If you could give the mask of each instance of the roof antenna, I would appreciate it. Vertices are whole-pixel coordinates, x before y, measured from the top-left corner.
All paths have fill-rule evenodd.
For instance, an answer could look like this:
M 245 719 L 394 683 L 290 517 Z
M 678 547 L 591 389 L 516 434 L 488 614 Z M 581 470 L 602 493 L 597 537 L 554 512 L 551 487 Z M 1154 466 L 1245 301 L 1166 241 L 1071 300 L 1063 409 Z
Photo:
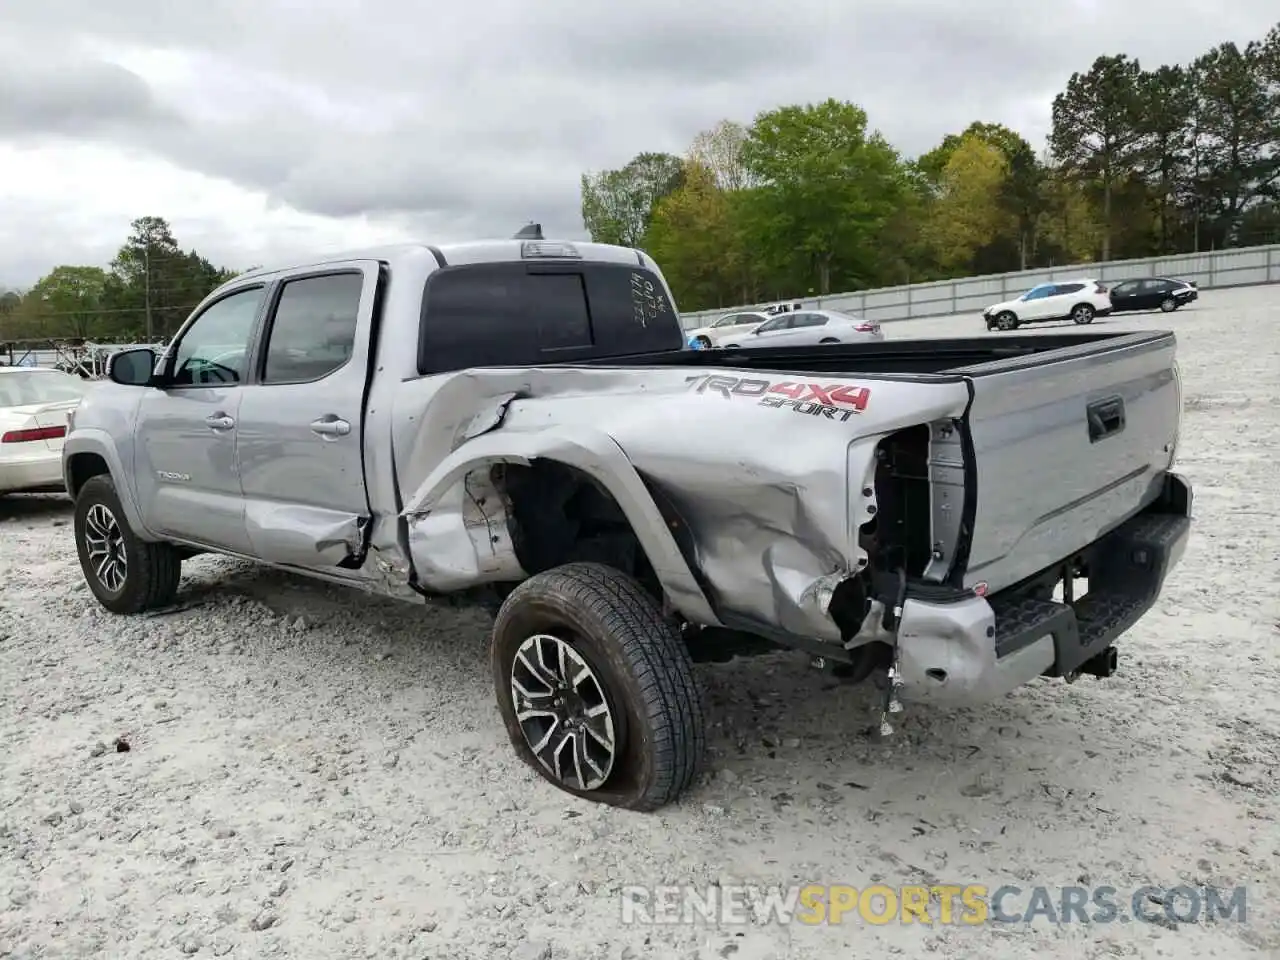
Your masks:
M 545 239 L 542 232 L 541 224 L 532 222 L 520 229 L 513 237 L 513 239 L 526 240 L 541 240 Z

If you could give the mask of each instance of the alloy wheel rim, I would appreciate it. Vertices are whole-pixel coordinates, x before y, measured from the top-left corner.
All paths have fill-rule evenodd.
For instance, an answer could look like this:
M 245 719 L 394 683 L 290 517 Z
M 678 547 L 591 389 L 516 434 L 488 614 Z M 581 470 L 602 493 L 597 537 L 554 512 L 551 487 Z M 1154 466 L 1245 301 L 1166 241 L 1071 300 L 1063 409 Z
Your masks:
M 597 789 L 608 780 L 616 758 L 617 742 L 614 718 L 599 677 L 581 655 L 563 639 L 549 634 L 536 634 L 523 640 L 511 664 L 510 683 L 516 718 L 528 746 L 542 767 L 562 784 L 585 792 Z
M 99 582 L 104 588 L 113 593 L 119 592 L 125 584 L 128 569 L 127 558 L 122 530 L 114 515 L 104 504 L 93 504 L 86 515 L 84 538 L 90 563 Z

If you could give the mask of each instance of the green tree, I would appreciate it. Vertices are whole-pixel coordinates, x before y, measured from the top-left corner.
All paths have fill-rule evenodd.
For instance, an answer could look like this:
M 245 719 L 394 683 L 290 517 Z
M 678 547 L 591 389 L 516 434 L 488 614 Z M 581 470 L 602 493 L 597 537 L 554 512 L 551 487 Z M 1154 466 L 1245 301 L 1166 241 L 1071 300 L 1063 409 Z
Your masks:
M 741 245 L 736 242 L 731 194 L 717 187 L 715 171 L 691 160 L 682 186 L 658 202 L 645 241 L 645 249 L 661 265 L 681 308 L 688 310 L 719 306 L 732 301 L 742 292 L 735 280 L 740 266 Z
M 656 204 L 680 186 L 684 173 L 684 163 L 680 158 L 667 153 L 645 152 L 638 155 L 622 168 L 581 175 L 581 212 L 584 225 L 594 241 L 633 247 L 639 246 L 648 228 Z
M 1199 141 L 1197 147 L 1202 167 L 1200 181 L 1201 195 L 1215 219 L 1214 240 L 1221 244 L 1237 243 L 1243 215 L 1253 205 L 1273 195 L 1280 173 L 1280 95 L 1271 79 L 1274 55 L 1269 45 L 1279 42 L 1269 35 L 1267 42 L 1251 42 L 1242 50 L 1230 42 L 1219 45 L 1195 61 L 1192 67 L 1197 103 Z
M 1087 73 L 1073 73 L 1064 91 L 1055 97 L 1052 106 L 1052 130 L 1050 141 L 1054 155 L 1073 174 L 1100 182 L 1103 198 L 1101 248 L 1103 261 L 1111 258 L 1112 202 L 1115 186 L 1130 171 L 1133 158 L 1141 138 L 1138 84 L 1142 72 L 1139 62 L 1125 54 L 1099 56 Z
M 1037 232 L 1040 244 L 1039 261 L 1050 265 L 1089 262 L 1094 260 L 1105 229 L 1097 204 L 1092 202 L 1084 187 L 1076 176 L 1064 168 L 1046 165 L 1047 169 L 1042 185 L 1043 209 L 1037 224 Z
M 948 134 L 938 146 L 915 161 L 930 196 L 940 196 L 944 170 L 957 149 L 966 141 L 977 140 L 999 150 L 1006 162 L 1005 178 L 999 190 L 999 202 L 1012 219 L 1012 225 L 1002 224 L 1002 234 L 989 238 L 979 249 L 981 253 L 974 262 L 981 265 L 981 269 L 996 272 L 1013 269 L 1025 269 L 1035 241 L 1034 229 L 1041 212 L 1041 183 L 1044 172 L 1031 146 L 1020 134 L 999 123 L 974 122 L 962 134 Z
M 756 192 L 753 220 L 762 227 L 762 252 L 793 275 L 815 280 L 819 295 L 831 292 L 833 278 L 854 287 L 874 282 L 887 261 L 877 243 L 880 232 L 893 217 L 906 189 L 906 171 L 899 155 L 878 132 L 868 134 L 866 113 L 854 104 L 830 99 L 816 104 L 785 106 L 758 114 L 743 147 L 743 163 L 763 188 Z
M 100 333 L 104 295 L 107 282 L 107 273 L 99 267 L 63 265 L 56 267 L 33 286 L 24 299 L 28 312 L 28 318 L 38 323 L 44 336 L 89 339 Z
M 121 317 L 127 316 L 130 328 L 120 330 L 121 335 L 145 339 L 149 342 L 172 335 L 186 318 L 192 308 L 218 285 L 235 275 L 232 271 L 216 267 L 196 252 L 182 249 L 175 238 L 167 221 L 162 217 L 146 216 L 133 220 L 130 234 L 112 262 L 111 268 L 117 282 L 108 288 L 108 297 Z
M 938 178 L 939 194 L 925 228 L 927 236 L 941 266 L 948 271 L 972 268 L 978 251 L 990 244 L 994 238 L 1011 233 L 1017 226 L 1004 201 L 1006 184 L 1009 176 L 1009 162 L 1004 152 L 974 132 L 963 136 L 950 155 Z
M 1195 96 L 1190 77 L 1182 67 L 1164 65 L 1153 71 L 1141 73 L 1138 81 L 1139 129 L 1141 135 L 1134 163 L 1153 197 L 1158 222 L 1157 253 L 1170 252 L 1172 233 L 1171 224 L 1178 195 L 1187 178 L 1191 159 L 1192 119 Z

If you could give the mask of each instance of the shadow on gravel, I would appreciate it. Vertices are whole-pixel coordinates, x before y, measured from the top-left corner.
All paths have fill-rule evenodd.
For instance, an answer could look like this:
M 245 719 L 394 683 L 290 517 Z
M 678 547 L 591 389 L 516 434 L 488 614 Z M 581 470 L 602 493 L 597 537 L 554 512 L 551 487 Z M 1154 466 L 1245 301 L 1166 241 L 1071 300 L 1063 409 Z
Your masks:
M 0 523 L 25 520 L 41 520 L 50 518 L 69 519 L 73 506 L 73 501 L 64 494 L 10 494 L 0 497 Z

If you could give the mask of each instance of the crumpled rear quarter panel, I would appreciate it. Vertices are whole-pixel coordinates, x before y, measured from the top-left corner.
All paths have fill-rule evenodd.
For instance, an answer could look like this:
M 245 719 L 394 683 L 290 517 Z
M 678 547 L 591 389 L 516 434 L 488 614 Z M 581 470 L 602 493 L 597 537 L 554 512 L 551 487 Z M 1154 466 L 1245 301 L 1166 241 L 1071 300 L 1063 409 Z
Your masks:
M 485 477 L 493 460 L 560 456 L 564 450 L 599 459 L 600 476 L 636 526 L 645 511 L 629 500 L 645 490 L 621 481 L 622 468 L 606 454 L 614 445 L 646 480 L 657 485 L 677 508 L 694 536 L 696 566 L 715 610 L 801 636 L 839 641 L 839 631 L 825 612 L 832 588 L 865 561 L 856 536 L 875 498 L 864 494 L 874 468 L 875 443 L 886 432 L 962 413 L 968 392 L 961 381 L 920 382 L 714 369 L 549 367 L 517 370 L 477 370 L 404 382 L 396 402 L 394 450 L 414 566 L 425 585 L 443 589 L 459 586 L 464 578 L 499 580 L 512 574 L 509 542 L 492 520 L 476 514 L 476 491 L 464 489 L 463 476 Z M 668 532 L 654 530 L 645 551 L 664 580 L 679 565 L 654 556 L 654 536 L 675 549 Z M 667 590 L 686 617 L 706 623 L 695 602 L 682 603 L 688 584 Z

